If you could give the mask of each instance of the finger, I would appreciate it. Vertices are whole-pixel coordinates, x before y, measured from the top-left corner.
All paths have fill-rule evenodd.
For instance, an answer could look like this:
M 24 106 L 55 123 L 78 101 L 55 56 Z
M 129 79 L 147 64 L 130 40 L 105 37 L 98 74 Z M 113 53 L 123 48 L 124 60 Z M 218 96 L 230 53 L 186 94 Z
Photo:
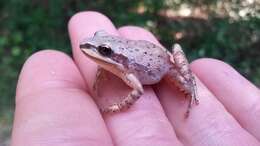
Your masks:
M 225 109 L 222 104 L 217 101 L 217 100 L 207 88 L 197 79 L 198 96 L 200 103 L 199 105 L 192 108 L 190 115 L 186 120 L 184 117 L 187 107 L 188 102 L 185 98 L 183 94 L 176 89 L 170 88 L 166 83 L 162 83 L 156 88 L 156 92 L 159 97 L 162 104 L 165 110 L 167 115 L 175 129 L 178 136 L 185 145 L 201 146 L 205 146 L 232 145 L 245 145 L 255 146 L 260 144 L 256 139 L 240 126 L 237 122 Z
M 104 117 L 110 130 L 113 135 L 115 143 L 119 146 L 133 145 L 137 146 L 138 145 L 165 145 L 163 146 L 170 145 L 174 145 L 178 146 L 182 145 L 177 139 L 175 134 L 170 123 L 165 115 L 163 110 L 156 96 L 153 91 L 150 87 L 146 87 L 144 95 L 129 109 L 125 112 L 118 113 L 112 116 L 108 115 Z M 122 27 L 118 30 L 121 36 L 130 39 L 137 39 L 135 40 L 143 39 L 156 41 L 152 34 L 145 30 L 137 27 Z
M 118 35 L 117 31 L 112 24 L 110 20 L 103 15 L 94 12 L 84 12 L 86 13 L 81 13 L 76 17 L 70 21 L 69 29 L 73 47 L 73 51 L 75 59 L 77 62 L 82 73 L 88 75 L 84 75 L 89 87 L 90 92 L 93 84 L 96 72 L 95 71 L 96 65 L 85 57 L 86 56 L 81 56 L 81 52 L 79 51 L 78 44 L 79 41 L 84 38 L 93 36 L 93 33 L 101 29 L 105 30 L 112 35 Z M 130 129 L 127 127 L 132 127 L 132 121 L 126 120 L 122 122 L 126 123 L 125 127 L 119 126 L 121 127 L 113 127 L 108 124 L 111 133 L 114 140 L 117 145 L 131 145 L 131 143 L 135 143 L 137 145 L 142 145 L 150 141 L 148 140 L 146 135 L 139 135 L 138 132 Z M 113 97 L 114 95 L 121 94 L 117 92 L 126 92 L 125 85 L 122 85 L 122 81 L 117 78 L 112 77 L 112 79 L 109 83 L 107 82 L 102 85 L 107 87 L 102 88 L 102 92 L 104 92 L 107 94 L 103 94 L 107 97 Z M 131 107 L 131 109 L 125 112 L 121 113 L 117 113 L 113 115 L 106 115 L 105 119 L 107 123 L 109 123 L 108 119 L 122 114 L 126 117 L 130 116 L 128 112 L 132 109 L 133 111 L 135 107 Z M 122 130 L 121 136 L 114 132 L 117 130 Z M 140 118 L 140 114 L 135 116 L 136 118 Z M 139 128 L 138 128 L 143 131 L 147 128 Z M 85 68 L 91 69 L 91 70 L 85 70 Z M 89 77 L 90 71 L 92 75 Z M 90 22 L 89 24 L 89 20 L 93 20 Z M 146 119 L 152 119 L 151 117 Z M 136 134 L 138 137 L 134 137 Z M 146 123 L 148 127 L 149 124 Z M 142 138 L 139 136 L 144 136 Z M 117 89 L 116 91 L 115 93 L 115 89 Z M 140 140 L 144 139 L 144 141 Z M 155 131 L 156 129 L 152 130 Z M 150 136 L 150 134 L 147 135 Z M 149 120 L 144 120 L 147 121 Z M 162 124 L 165 125 L 167 124 Z
M 84 91 L 85 85 L 81 76 L 77 68 L 71 59 L 64 54 L 56 51 L 41 51 L 31 56 L 26 62 L 20 75 L 17 88 L 15 117 L 12 135 L 12 146 L 31 145 L 29 146 L 48 145 L 65 145 L 69 146 L 82 145 L 113 145 L 105 125 L 100 114 L 91 98 Z
M 253 135 L 260 140 L 260 124 L 259 126 L 260 120 L 260 90 L 247 80 L 243 77 L 231 67 L 223 62 L 217 60 L 211 59 L 201 59 L 194 62 L 193 65 L 194 71 L 203 82 L 209 89 L 235 118 L 236 118 L 239 123 Z
M 112 35 L 118 35 L 118 33 L 116 29 L 113 25 L 111 21 L 105 16 L 99 13 L 95 12 L 82 12 L 77 14 L 70 20 L 69 25 L 69 29 L 70 37 L 72 45 L 73 53 L 74 58 L 81 72 L 82 73 L 87 84 L 89 93 L 93 93 L 93 83 L 95 82 L 96 78 L 96 72 L 97 64 L 92 61 L 83 54 L 82 53 L 79 48 L 79 43 L 84 39 L 89 37 L 93 37 L 93 34 L 97 31 L 101 30 L 105 30 L 107 32 Z M 113 75 L 110 74 L 111 78 L 110 81 L 105 82 L 102 84 L 102 88 L 98 86 L 99 90 L 103 93 L 98 93 L 103 95 L 109 99 L 119 92 L 120 92 L 124 91 L 125 87 L 121 80 L 120 80 Z M 115 141 L 117 137 L 115 137 L 111 131 L 110 127 L 109 129 L 112 134 L 112 137 Z M 112 91 L 116 89 L 119 91 Z M 128 138 L 125 140 L 129 140 Z M 98 99 L 95 100 L 98 101 Z
M 69 22 L 68 29 L 69 29 L 69 33 L 72 46 L 72 50 L 74 59 L 78 66 L 86 81 L 88 90 L 89 91 L 91 92 L 91 88 L 95 80 L 96 74 L 96 69 L 97 65 L 83 54 L 80 49 L 79 47 L 80 41 L 81 41 L 86 38 L 91 37 L 92 37 L 95 32 L 100 30 L 104 30 L 110 34 L 117 35 L 117 31 L 116 29 L 110 20 L 105 16 L 97 12 L 87 11 L 85 12 L 81 12 L 73 16 Z

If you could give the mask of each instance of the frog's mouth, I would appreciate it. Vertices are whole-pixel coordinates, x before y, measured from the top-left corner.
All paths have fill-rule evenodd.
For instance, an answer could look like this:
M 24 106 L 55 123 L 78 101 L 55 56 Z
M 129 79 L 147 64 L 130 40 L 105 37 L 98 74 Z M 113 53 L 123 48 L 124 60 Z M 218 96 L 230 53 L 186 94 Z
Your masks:
M 102 67 L 107 68 L 109 66 L 114 65 L 118 67 L 123 67 L 122 65 L 112 60 L 111 58 L 103 56 L 98 52 L 96 46 L 91 45 L 91 44 L 86 43 L 84 44 L 80 44 L 80 48 L 83 53 L 92 60 L 96 62 L 99 65 L 104 66 Z
M 106 57 L 104 57 L 98 53 L 95 49 L 81 48 L 81 51 L 88 57 L 95 61 L 98 60 L 106 62 L 113 63 L 112 60 Z

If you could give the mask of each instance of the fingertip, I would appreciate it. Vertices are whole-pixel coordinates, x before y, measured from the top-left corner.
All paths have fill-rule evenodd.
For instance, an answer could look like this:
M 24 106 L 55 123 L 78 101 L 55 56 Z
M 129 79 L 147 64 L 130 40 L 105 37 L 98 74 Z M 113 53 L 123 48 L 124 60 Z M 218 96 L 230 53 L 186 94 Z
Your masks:
M 112 35 L 118 35 L 117 29 L 114 26 L 110 19 L 104 15 L 98 12 L 92 11 L 83 11 L 85 12 L 80 12 L 71 17 L 68 24 L 69 34 L 71 42 L 73 55 L 75 62 L 79 68 L 86 82 L 88 90 L 91 91 L 91 88 L 94 82 L 94 81 L 96 74 L 96 64 L 87 57 L 80 51 L 79 46 L 80 43 L 83 39 L 91 37 L 95 34 L 94 33 L 100 30 L 104 30 L 108 33 Z
M 13 146 L 20 145 L 89 145 L 104 145 L 104 143 L 112 146 L 112 143 L 105 125 L 97 107 L 93 100 L 85 91 L 85 86 L 84 81 L 81 75 L 73 61 L 69 56 L 61 52 L 52 50 L 44 50 L 36 53 L 29 57 L 23 67 L 20 77 L 17 89 L 15 115 L 11 142 Z M 91 129 L 95 126 L 95 130 Z
M 35 53 L 30 56 L 26 61 L 23 66 L 20 74 L 17 86 L 16 95 L 16 100 L 29 94 L 32 94 L 38 90 L 45 88 L 45 86 L 51 82 L 55 81 L 57 84 L 54 84 L 57 86 L 61 86 L 65 82 L 70 82 L 70 84 L 75 86 L 76 87 L 81 88 L 85 88 L 85 85 L 83 80 L 78 70 L 73 61 L 69 56 L 62 52 L 53 50 L 44 50 Z M 59 83 L 58 82 L 62 82 L 62 84 L 58 84 Z
M 82 21 L 82 19 L 89 18 L 94 18 L 96 19 L 92 19 L 88 21 L 96 21 L 103 20 L 110 21 L 107 16 L 106 16 L 103 14 L 96 11 L 82 11 L 80 12 L 79 12 L 73 15 L 68 22 L 68 26 L 69 28 L 74 26 L 72 25 L 77 25 L 77 21 L 78 22 Z
M 239 82 L 241 84 L 247 85 L 251 83 L 234 68 L 229 64 L 220 60 L 216 59 L 208 58 L 202 58 L 196 60 L 191 63 L 191 67 L 192 69 L 199 78 L 205 83 L 205 80 L 209 85 L 214 84 L 209 80 L 216 80 L 220 81 L 219 79 L 221 79 L 221 81 L 229 82 L 232 80 L 233 81 Z
M 139 40 L 146 40 L 157 44 L 160 45 L 159 41 L 156 38 L 151 32 L 141 27 L 136 26 L 132 26 L 131 25 L 127 26 L 123 26 L 118 29 L 118 31 L 121 35 L 130 39 Z
M 211 67 L 215 67 L 213 68 L 217 67 L 233 69 L 233 67 L 225 62 L 222 61 L 217 59 L 211 58 L 201 58 L 196 60 L 195 59 L 192 63 L 191 61 L 191 67 L 197 69 L 195 68 Z
M 46 62 L 44 61 L 50 61 L 46 58 L 56 58 L 60 60 L 67 60 L 71 61 L 71 60 L 68 55 L 62 52 L 55 50 L 49 49 L 45 49 L 34 53 L 30 56 L 27 59 L 24 64 L 22 68 L 22 72 L 29 67 L 33 65 L 35 61 L 40 63 L 41 64 Z
M 116 29 L 112 29 L 114 28 L 113 24 L 110 19 L 106 16 L 98 12 L 92 11 L 82 11 L 84 12 L 79 12 L 73 15 L 70 19 L 68 23 L 68 29 L 72 40 L 73 39 L 79 40 L 81 39 L 92 36 L 95 32 L 101 29 L 103 29 L 112 34 L 116 34 Z

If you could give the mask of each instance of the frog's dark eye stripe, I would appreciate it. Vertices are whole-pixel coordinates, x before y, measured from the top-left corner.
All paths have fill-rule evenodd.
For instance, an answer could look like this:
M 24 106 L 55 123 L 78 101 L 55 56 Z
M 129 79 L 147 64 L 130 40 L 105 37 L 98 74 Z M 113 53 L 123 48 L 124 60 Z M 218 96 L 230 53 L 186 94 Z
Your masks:
M 99 45 L 97 49 L 100 54 L 104 56 L 111 56 L 113 52 L 111 48 L 109 46 L 101 45 L 100 47 Z
M 84 44 L 80 44 L 80 48 L 84 48 L 88 49 L 92 47 L 90 44 L 86 43 Z

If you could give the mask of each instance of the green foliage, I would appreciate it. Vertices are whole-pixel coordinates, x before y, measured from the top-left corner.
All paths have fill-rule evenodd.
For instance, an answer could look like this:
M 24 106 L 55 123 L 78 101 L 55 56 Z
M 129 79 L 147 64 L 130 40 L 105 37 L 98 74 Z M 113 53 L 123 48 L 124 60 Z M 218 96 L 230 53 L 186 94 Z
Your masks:
M 116 26 L 127 25 L 136 25 L 144 27 L 153 32 L 166 48 L 170 48 L 173 42 L 178 42 L 185 48 L 189 58 L 192 60 L 201 57 L 211 57 L 220 59 L 226 61 L 232 65 L 248 78 L 259 85 L 260 83 L 260 58 L 260 20 L 259 15 L 256 9 L 258 4 L 249 5 L 252 11 L 247 13 L 244 17 L 238 15 L 239 11 L 245 7 L 240 0 L 229 2 L 231 7 L 224 10 L 217 7 L 220 2 L 227 3 L 227 1 L 205 0 L 196 1 L 192 0 L 179 1 L 179 0 L 167 0 L 162 1 L 154 0 L 114 0 L 113 2 L 102 0 L 91 1 L 77 0 L 70 0 L 66 1 L 58 0 L 53 1 L 47 0 L 40 1 L 36 0 L 11 0 L 7 1 L 0 1 L 0 51 L 1 59 L 0 70 L 1 74 L 0 83 L 0 110 L 13 106 L 17 79 L 22 66 L 26 59 L 33 53 L 42 49 L 51 48 L 63 51 L 70 54 L 70 43 L 67 31 L 67 23 L 70 17 L 78 11 L 87 10 L 94 10 L 102 12 L 106 15 L 114 22 Z M 200 8 L 206 17 L 189 16 L 191 17 L 173 16 L 164 15 L 166 11 L 178 11 L 183 5 L 193 10 Z M 233 18 L 233 15 L 229 15 L 230 11 L 238 16 Z

